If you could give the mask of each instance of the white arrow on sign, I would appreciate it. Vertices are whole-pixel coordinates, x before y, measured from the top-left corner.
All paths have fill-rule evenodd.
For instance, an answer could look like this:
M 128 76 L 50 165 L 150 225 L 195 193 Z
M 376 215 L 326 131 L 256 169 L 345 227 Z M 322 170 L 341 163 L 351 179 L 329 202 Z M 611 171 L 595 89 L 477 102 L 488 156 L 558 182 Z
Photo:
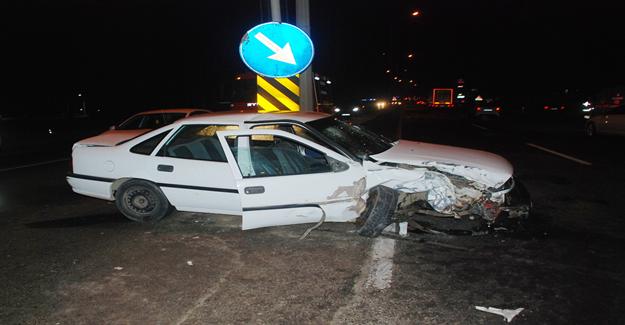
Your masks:
M 254 37 L 258 40 L 264 45 L 275 53 L 267 58 L 294 65 L 297 65 L 294 57 L 289 43 L 287 42 L 282 48 L 275 43 L 267 37 L 259 31 Z

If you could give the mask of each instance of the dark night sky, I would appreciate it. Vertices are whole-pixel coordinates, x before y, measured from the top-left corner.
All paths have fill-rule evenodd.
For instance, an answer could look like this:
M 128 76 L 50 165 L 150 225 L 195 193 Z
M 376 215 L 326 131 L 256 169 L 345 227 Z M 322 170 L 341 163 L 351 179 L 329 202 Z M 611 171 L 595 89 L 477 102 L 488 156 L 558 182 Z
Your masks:
M 458 77 L 492 93 L 513 98 L 569 87 L 591 90 L 622 83 L 625 75 L 623 48 L 625 6 L 622 1 L 597 1 L 576 3 L 568 1 L 449 1 L 327 1 L 311 0 L 311 36 L 317 49 L 313 69 L 333 79 L 337 96 L 344 98 L 381 95 L 393 90 L 390 76 L 383 72 L 388 68 L 402 71 L 402 78 L 417 80 L 423 92 L 433 86 L 447 86 Z M 78 92 L 86 92 L 91 102 L 126 111 L 136 111 L 157 106 L 209 106 L 217 100 L 219 84 L 246 70 L 238 55 L 238 43 L 246 30 L 268 19 L 268 0 L 229 1 L 130 0 L 120 1 L 77 0 L 73 1 L 34 1 L 12 0 L 0 4 L 3 88 L 0 92 L 0 112 L 27 110 L 41 111 L 63 106 Z M 294 22 L 294 1 L 283 0 L 284 21 Z M 415 8 L 423 14 L 416 18 L 409 16 Z M 407 59 L 407 53 L 415 53 L 412 60 Z

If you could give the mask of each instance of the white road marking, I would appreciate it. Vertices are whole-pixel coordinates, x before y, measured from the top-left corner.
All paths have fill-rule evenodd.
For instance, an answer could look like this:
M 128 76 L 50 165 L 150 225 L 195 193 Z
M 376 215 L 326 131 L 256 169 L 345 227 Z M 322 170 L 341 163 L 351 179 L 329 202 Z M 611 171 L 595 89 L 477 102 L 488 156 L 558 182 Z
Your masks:
M 18 166 L 8 168 L 0 169 L 0 172 L 4 172 L 16 170 L 26 168 L 39 166 L 51 164 L 63 161 L 67 161 L 70 159 L 68 158 L 60 158 L 62 159 L 58 159 L 47 161 L 29 164 Z
M 480 129 L 485 130 L 489 130 L 489 129 L 485 127 L 478 124 L 472 124 L 472 126 L 473 126 Z
M 525 144 L 529 146 L 560 157 L 576 162 L 583 165 L 591 166 L 593 164 L 590 162 L 586 161 L 567 155 L 547 148 L 531 143 L 527 143 Z
M 390 287 L 392 281 L 393 265 L 393 259 L 395 251 L 395 245 L 396 241 L 394 239 L 378 237 L 372 247 L 371 264 L 369 271 L 368 277 L 365 283 L 365 287 L 373 287 L 380 290 L 386 289 Z

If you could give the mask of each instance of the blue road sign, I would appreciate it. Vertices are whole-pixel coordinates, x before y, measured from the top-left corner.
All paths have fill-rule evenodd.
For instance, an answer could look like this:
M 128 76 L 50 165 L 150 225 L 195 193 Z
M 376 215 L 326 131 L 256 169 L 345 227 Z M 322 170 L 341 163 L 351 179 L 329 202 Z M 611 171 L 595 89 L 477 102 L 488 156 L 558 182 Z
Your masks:
M 258 74 L 272 78 L 280 78 L 293 76 L 303 71 L 311 64 L 314 54 L 314 47 L 310 38 L 304 31 L 293 25 L 285 23 L 274 22 L 270 22 L 255 26 L 244 35 L 241 41 L 239 49 L 240 55 L 244 63 L 252 70 Z

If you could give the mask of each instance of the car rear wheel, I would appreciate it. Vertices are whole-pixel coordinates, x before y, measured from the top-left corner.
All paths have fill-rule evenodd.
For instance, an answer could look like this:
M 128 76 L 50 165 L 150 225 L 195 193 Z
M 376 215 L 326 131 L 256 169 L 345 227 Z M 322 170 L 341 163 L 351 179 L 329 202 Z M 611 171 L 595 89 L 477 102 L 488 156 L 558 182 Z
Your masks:
M 595 123 L 590 122 L 586 124 L 585 133 L 587 136 L 596 136 L 596 128 L 594 124 Z
M 139 180 L 129 180 L 121 185 L 115 193 L 115 199 L 117 208 L 129 219 L 137 222 L 148 223 L 157 222 L 166 216 L 170 211 L 171 207 L 167 199 L 158 186 L 150 182 Z

